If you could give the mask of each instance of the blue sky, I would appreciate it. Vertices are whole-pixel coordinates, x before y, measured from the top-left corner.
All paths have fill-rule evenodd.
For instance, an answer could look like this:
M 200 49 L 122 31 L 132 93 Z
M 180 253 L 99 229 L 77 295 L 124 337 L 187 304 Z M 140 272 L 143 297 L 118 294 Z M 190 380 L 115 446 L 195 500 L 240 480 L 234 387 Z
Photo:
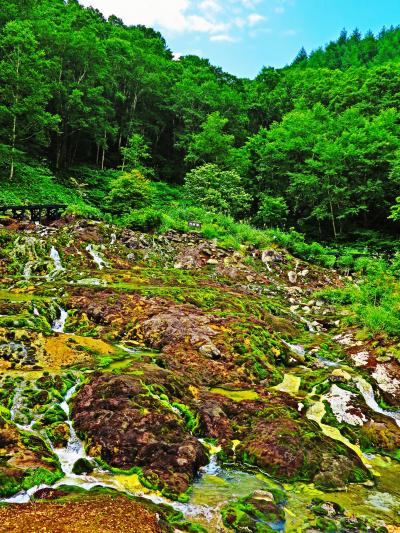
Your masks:
M 309 51 L 337 38 L 343 26 L 351 32 L 357 26 L 363 34 L 370 28 L 376 34 L 383 26 L 400 25 L 400 0 L 111 0 L 80 0 L 83 5 L 96 7 L 107 16 L 114 14 L 123 19 L 126 24 L 144 24 L 160 30 L 166 39 L 170 48 L 177 56 L 191 53 L 209 58 L 212 63 L 235 75 L 253 78 L 264 65 L 279 67 L 291 62 L 302 45 Z

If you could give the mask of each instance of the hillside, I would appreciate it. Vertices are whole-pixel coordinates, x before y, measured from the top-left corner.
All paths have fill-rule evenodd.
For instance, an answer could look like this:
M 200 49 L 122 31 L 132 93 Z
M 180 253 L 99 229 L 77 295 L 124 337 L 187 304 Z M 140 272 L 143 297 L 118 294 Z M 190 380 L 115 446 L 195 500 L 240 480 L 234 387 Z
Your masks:
M 50 178 L 56 183 L 52 194 L 76 205 L 81 199 L 96 206 L 102 205 L 102 196 L 90 197 L 90 190 L 102 184 L 107 188 L 110 169 L 126 169 L 127 154 L 134 152 L 133 160 L 144 154 L 143 168 L 153 179 L 175 184 L 182 183 L 187 172 L 206 163 L 216 164 L 219 168 L 236 173 L 251 201 L 244 202 L 242 213 L 231 213 L 260 227 L 268 226 L 293 227 L 318 240 L 340 239 L 351 240 L 363 236 L 382 238 L 379 232 L 396 233 L 399 226 L 388 218 L 398 196 L 399 178 L 399 28 L 383 29 L 379 35 L 342 32 L 337 41 L 307 55 L 303 49 L 290 66 L 280 69 L 264 67 L 255 80 L 239 79 L 210 64 L 209 60 L 189 55 L 175 62 L 163 36 L 151 29 L 143 27 L 127 27 L 115 16 L 106 21 L 99 11 L 82 8 L 76 0 L 9 1 L 0 18 L 0 150 L 1 202 L 37 200 L 48 196 Z

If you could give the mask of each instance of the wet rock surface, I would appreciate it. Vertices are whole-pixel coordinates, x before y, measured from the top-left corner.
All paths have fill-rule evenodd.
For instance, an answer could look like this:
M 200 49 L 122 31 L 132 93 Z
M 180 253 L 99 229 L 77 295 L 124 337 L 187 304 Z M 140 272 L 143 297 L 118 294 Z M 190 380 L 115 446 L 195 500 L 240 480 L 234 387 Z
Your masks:
M 198 469 L 208 463 L 206 453 L 201 444 L 186 429 L 180 416 L 166 407 L 144 387 L 139 380 L 131 377 L 103 374 L 84 386 L 76 397 L 74 404 L 73 416 L 76 429 L 90 441 L 89 453 L 99 456 L 113 467 L 128 470 L 133 467 L 141 467 L 144 481 L 157 489 L 178 496 L 188 489 Z
M 367 338 L 346 322 L 345 311 L 323 301 L 314 291 L 343 284 L 338 273 L 300 261 L 273 244 L 263 251 L 251 246 L 239 251 L 223 248 L 195 233 L 150 235 L 69 218 L 47 227 L 9 223 L 0 265 L 0 332 L 0 476 L 7 481 L 5 496 L 15 495 L 16 501 L 40 500 L 62 525 L 57 506 L 69 493 L 58 478 L 87 490 L 98 484 L 154 499 L 158 507 L 148 515 L 137 507 L 138 517 L 149 516 L 150 531 L 170 531 L 169 519 L 181 530 L 193 530 L 183 517 L 156 520 L 163 501 L 175 506 L 173 511 L 200 521 L 210 531 L 223 531 L 222 523 L 234 531 L 291 530 L 291 510 L 296 504 L 296 494 L 303 486 L 329 501 L 330 495 L 352 494 L 351 512 L 363 518 L 352 518 L 333 505 L 331 514 L 320 515 L 307 499 L 301 502 L 300 512 L 309 531 L 335 527 L 339 531 L 374 530 L 364 516 L 379 520 L 382 512 L 388 525 L 399 525 L 400 493 L 382 483 L 390 469 L 396 472 L 400 442 L 400 370 L 393 339 Z M 83 506 L 91 517 L 85 531 L 94 531 L 99 506 L 90 501 Z M 257 481 L 265 490 L 243 490 L 232 479 Z M 113 515 L 123 531 L 124 526 L 118 498 Z M 363 505 L 363 501 L 385 502 L 385 509 Z M 19 516 L 26 518 L 33 510 L 29 504 Z M 63 327 L 54 327 L 64 312 Z M 78 501 L 74 504 L 72 517 L 79 512 Z M 270 488 L 272 478 L 280 490 Z

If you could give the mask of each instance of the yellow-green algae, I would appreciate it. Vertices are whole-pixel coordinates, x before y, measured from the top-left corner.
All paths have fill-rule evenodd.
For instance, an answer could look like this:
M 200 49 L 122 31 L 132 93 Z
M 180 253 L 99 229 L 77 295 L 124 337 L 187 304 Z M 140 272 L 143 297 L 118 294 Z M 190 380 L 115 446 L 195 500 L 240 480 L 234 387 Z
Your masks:
M 372 474 L 376 476 L 380 475 L 373 467 L 372 463 L 364 454 L 359 446 L 350 442 L 347 438 L 343 436 L 338 428 L 322 423 L 322 420 L 326 412 L 325 404 L 324 404 L 322 399 L 314 402 L 307 412 L 307 418 L 316 422 L 317 422 L 324 434 L 334 440 L 340 441 L 355 452 L 367 468 L 369 468 Z
M 316 489 L 312 484 L 296 483 L 283 485 L 288 497 L 288 501 L 285 507 L 286 517 L 285 533 L 299 533 L 304 531 L 308 528 L 311 517 L 308 508 L 313 498 L 317 498 L 338 503 L 346 509 L 348 513 L 368 518 L 375 521 L 384 521 L 389 527 L 389 531 L 399 531 L 400 525 L 400 463 L 391 460 L 377 455 L 372 461 L 375 471 L 381 476 L 376 480 L 376 486 L 372 488 L 361 484 L 349 484 L 345 491 L 338 491 L 326 493 Z
M 285 374 L 282 382 L 274 387 L 272 388 L 281 392 L 285 392 L 293 395 L 297 395 L 299 391 L 301 383 L 301 378 L 293 374 Z
M 217 387 L 210 389 L 210 393 L 219 394 L 225 396 L 234 401 L 255 400 L 259 399 L 259 395 L 257 392 L 250 390 L 231 390 Z

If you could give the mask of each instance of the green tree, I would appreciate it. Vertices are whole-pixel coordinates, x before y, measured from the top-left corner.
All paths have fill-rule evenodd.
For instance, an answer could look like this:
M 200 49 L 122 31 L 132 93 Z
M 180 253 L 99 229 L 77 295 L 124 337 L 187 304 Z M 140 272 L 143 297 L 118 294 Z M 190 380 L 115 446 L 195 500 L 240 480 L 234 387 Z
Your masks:
M 152 170 L 143 164 L 152 157 L 149 152 L 149 147 L 144 138 L 141 134 L 135 133 L 129 138 L 127 147 L 122 148 L 121 151 L 123 155 L 123 159 L 122 170 L 126 170 L 130 171 L 137 170 L 144 175 L 152 174 Z
M 24 151 L 34 143 L 40 146 L 46 146 L 49 141 L 48 132 L 56 127 L 59 118 L 52 115 L 46 111 L 46 106 L 50 97 L 50 83 L 46 76 L 48 67 L 48 63 L 38 45 L 29 22 L 25 21 L 8 22 L 0 36 L 0 120 L 1 136 L 8 150 L 9 166 L 9 178 L 13 179 L 15 168 L 15 158 L 18 151 Z
M 224 129 L 228 122 L 228 119 L 222 117 L 218 111 L 207 116 L 206 120 L 201 126 L 201 132 L 192 135 L 189 145 L 185 161 L 194 165 L 210 163 L 225 167 L 229 166 L 229 162 L 234 142 L 234 136 L 224 132 Z
M 243 187 L 241 178 L 236 171 L 228 170 L 222 170 L 216 165 L 209 163 L 191 170 L 185 177 L 185 184 L 184 186 L 187 197 L 195 203 L 202 206 L 211 211 L 219 212 L 237 217 L 246 215 L 248 212 L 251 198 L 245 191 Z
M 262 194 L 260 198 L 260 204 L 254 219 L 255 224 L 260 227 L 274 227 L 283 226 L 287 219 L 288 211 L 287 203 L 283 197 L 276 197 L 266 194 Z

